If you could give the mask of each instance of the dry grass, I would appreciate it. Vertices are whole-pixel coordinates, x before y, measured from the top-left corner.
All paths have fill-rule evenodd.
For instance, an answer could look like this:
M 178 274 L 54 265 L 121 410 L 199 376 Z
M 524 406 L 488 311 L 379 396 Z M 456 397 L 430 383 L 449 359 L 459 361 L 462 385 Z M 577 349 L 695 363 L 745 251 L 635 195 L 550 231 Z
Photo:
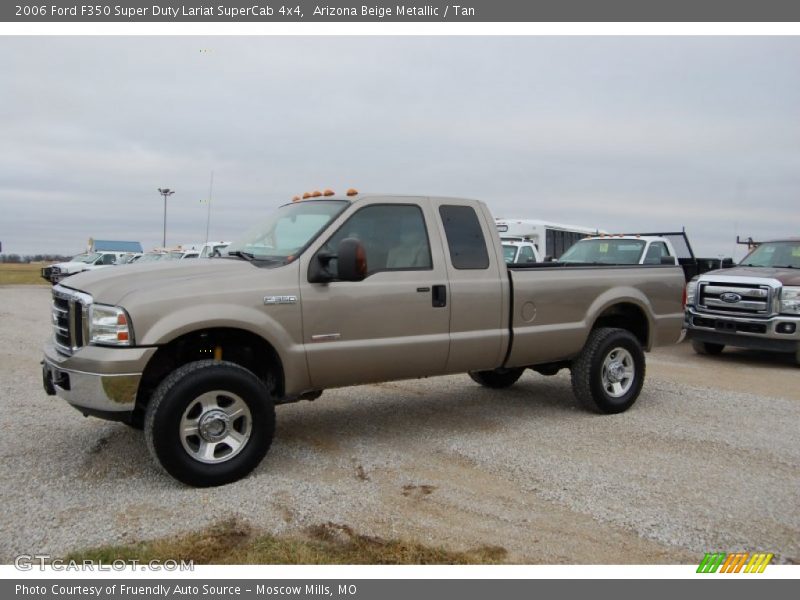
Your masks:
M 18 264 L 8 263 L 0 263 L 0 285 L 19 284 L 44 285 L 49 285 L 49 283 L 40 277 L 40 272 L 41 268 L 46 265 L 42 263 Z
M 120 546 L 108 546 L 70 553 L 66 560 L 94 560 L 109 563 L 114 560 L 193 560 L 195 564 L 461 564 L 496 564 L 504 562 L 506 551 L 499 547 L 482 547 L 465 553 L 398 540 L 389 540 L 357 534 L 348 526 L 328 523 L 308 528 L 303 536 L 276 536 L 256 532 L 246 524 L 234 519 L 215 524 L 197 533 L 181 536 Z

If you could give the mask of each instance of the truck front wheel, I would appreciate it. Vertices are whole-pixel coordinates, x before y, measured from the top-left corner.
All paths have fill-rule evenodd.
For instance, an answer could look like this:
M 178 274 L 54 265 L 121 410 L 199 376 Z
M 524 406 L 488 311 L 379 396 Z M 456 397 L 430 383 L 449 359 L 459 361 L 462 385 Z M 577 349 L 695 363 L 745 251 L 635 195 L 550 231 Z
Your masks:
M 207 360 L 189 363 L 172 372 L 157 388 L 146 411 L 144 426 L 146 442 L 152 455 L 171 476 L 186 484 L 199 487 L 217 486 L 235 481 L 247 475 L 259 464 L 270 447 L 275 427 L 274 403 L 264 383 L 248 370 L 231 362 Z
M 469 376 L 476 382 L 485 387 L 496 389 L 500 389 L 509 387 L 515 383 L 521 376 L 525 369 L 523 368 L 511 368 L 509 369 L 498 369 L 487 371 L 475 371 L 469 372 Z
M 591 332 L 585 346 L 571 366 L 571 378 L 574 395 L 583 406 L 593 411 L 608 414 L 620 413 L 631 407 L 638 397 L 643 386 L 645 371 L 645 362 L 644 353 L 637 338 L 627 330 L 615 328 L 597 328 Z

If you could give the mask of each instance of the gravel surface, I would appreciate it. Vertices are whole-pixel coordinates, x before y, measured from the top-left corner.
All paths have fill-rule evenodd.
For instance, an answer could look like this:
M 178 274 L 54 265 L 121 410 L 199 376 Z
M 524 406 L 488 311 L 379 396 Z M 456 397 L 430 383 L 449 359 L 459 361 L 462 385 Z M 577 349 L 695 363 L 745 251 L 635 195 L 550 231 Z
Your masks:
M 123 425 L 85 418 L 59 399 L 44 395 L 40 374 L 41 345 L 49 334 L 49 287 L 0 287 L 0 466 L 3 506 L 0 516 L 0 562 L 9 563 L 16 554 L 46 552 L 57 556 L 75 548 L 145 539 L 194 530 L 233 515 L 269 532 L 299 532 L 311 525 L 331 521 L 371 535 L 405 538 L 458 550 L 496 544 L 507 549 L 511 561 L 530 563 L 696 563 L 705 551 L 774 551 L 777 563 L 800 560 L 800 372 L 787 358 L 733 350 L 718 357 L 695 357 L 687 343 L 648 354 L 648 377 L 641 398 L 629 412 L 614 416 L 591 415 L 576 409 L 566 372 L 548 378 L 529 372 L 510 391 L 483 390 L 464 375 L 326 391 L 320 400 L 279 407 L 276 440 L 264 463 L 247 479 L 221 488 L 198 490 L 185 487 L 163 474 L 150 460 L 142 434 Z

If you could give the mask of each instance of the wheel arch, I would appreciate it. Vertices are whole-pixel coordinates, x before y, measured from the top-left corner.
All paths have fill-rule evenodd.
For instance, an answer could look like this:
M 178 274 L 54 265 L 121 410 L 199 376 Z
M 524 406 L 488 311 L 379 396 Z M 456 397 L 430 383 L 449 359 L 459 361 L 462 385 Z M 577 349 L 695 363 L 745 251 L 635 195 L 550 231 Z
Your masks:
M 593 330 L 604 327 L 624 329 L 631 332 L 638 340 L 645 350 L 650 350 L 652 343 L 652 323 L 647 309 L 640 299 L 632 298 L 628 298 L 611 302 L 597 310 L 590 329 Z
M 160 346 L 148 362 L 143 372 L 136 399 L 136 410 L 144 411 L 154 391 L 161 381 L 177 368 L 194 361 L 213 359 L 224 360 L 235 363 L 252 372 L 265 383 L 273 398 L 279 398 L 284 395 L 286 378 L 283 362 L 275 346 L 261 336 L 251 331 L 236 327 L 208 327 L 183 333 Z

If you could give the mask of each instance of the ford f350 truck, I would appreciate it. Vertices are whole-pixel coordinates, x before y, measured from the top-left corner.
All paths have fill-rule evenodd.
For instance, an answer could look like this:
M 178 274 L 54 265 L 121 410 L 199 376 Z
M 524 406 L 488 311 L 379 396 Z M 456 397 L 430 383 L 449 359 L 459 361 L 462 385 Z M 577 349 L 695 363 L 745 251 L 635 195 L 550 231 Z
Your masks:
M 700 354 L 719 354 L 728 346 L 794 354 L 796 363 L 800 365 L 800 237 L 761 243 L 734 268 L 706 272 L 688 283 L 686 319 L 687 336 L 692 342 L 694 350 Z
M 325 196 L 287 203 L 241 239 L 231 244 L 223 257 L 202 261 L 161 262 L 75 276 L 53 290 L 53 338 L 44 349 L 43 374 L 46 392 L 60 396 L 83 413 L 143 427 L 149 451 L 168 473 L 188 485 L 203 486 L 226 484 L 247 475 L 262 459 L 273 439 L 276 404 L 316 398 L 327 388 L 467 372 L 478 384 L 495 389 L 512 386 L 528 367 L 549 376 L 564 368 L 571 368 L 573 393 L 589 410 L 616 414 L 629 408 L 641 393 L 645 372 L 644 350 L 678 341 L 682 331 L 684 278 L 679 266 L 562 266 L 555 263 L 507 268 L 492 216 L 483 202 L 462 199 L 349 193 L 343 196 Z

